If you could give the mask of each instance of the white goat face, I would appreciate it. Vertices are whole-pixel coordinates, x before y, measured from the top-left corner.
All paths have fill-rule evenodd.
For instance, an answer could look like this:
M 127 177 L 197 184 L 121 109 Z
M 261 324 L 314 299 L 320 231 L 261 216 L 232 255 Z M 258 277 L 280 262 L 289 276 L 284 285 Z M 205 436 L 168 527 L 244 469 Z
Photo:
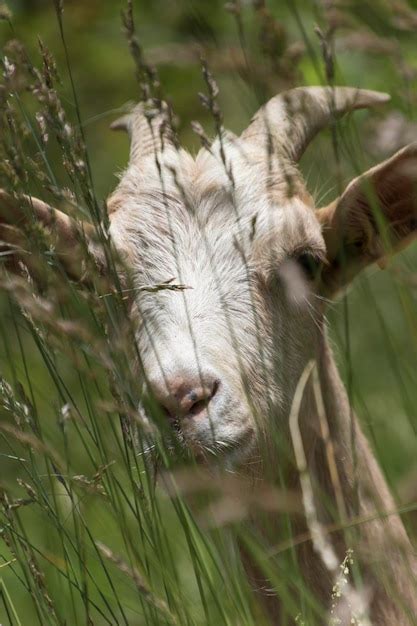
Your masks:
M 351 183 L 340 199 L 317 212 L 295 165 L 311 137 L 336 114 L 386 101 L 386 95 L 347 88 L 326 89 L 312 88 L 291 91 L 268 102 L 240 138 L 225 134 L 208 149 L 202 149 L 195 159 L 173 145 L 170 136 L 163 138 L 166 120 L 158 114 L 150 120 L 140 107 L 116 125 L 127 128 L 131 137 L 131 161 L 109 203 L 112 239 L 132 270 L 136 296 L 131 310 L 138 321 L 137 341 L 142 362 L 145 388 L 157 400 L 168 421 L 198 457 L 213 453 L 232 462 L 243 462 L 273 425 L 284 428 L 296 384 L 308 360 L 316 355 L 323 314 L 317 281 L 311 281 L 296 259 L 326 259 L 320 280 L 329 293 L 383 253 L 380 235 L 376 227 L 369 192 L 370 184 L 390 229 L 394 244 L 409 236 L 416 226 L 416 145 L 412 145 Z M 184 290 L 147 291 L 142 288 L 172 281 L 186 286 Z M 341 271 L 341 256 L 349 260 Z
M 138 320 L 137 339 L 148 388 L 160 404 L 167 417 L 197 454 L 227 452 L 240 460 L 254 447 L 257 430 L 265 428 L 267 416 L 273 412 L 279 418 L 287 409 L 293 386 L 313 351 L 319 326 L 317 300 L 312 298 L 307 280 L 294 260 L 301 253 L 324 257 L 325 247 L 319 223 L 305 193 L 305 203 L 298 195 L 288 196 L 288 184 L 277 160 L 271 159 L 269 171 L 274 170 L 272 185 L 264 151 L 245 152 L 245 145 L 234 138 L 223 137 L 225 159 L 221 159 L 219 139 L 212 147 L 211 153 L 203 149 L 195 160 L 189 155 L 173 149 L 165 153 L 158 169 L 153 154 L 142 161 L 140 170 L 131 167 L 123 179 L 123 192 L 112 200 L 123 202 L 123 209 L 114 215 L 111 228 L 113 239 L 126 256 L 132 269 L 137 292 L 134 305 Z M 180 291 L 162 290 L 154 292 L 140 291 L 144 286 L 161 284 L 172 280 L 188 287 Z M 292 171 L 294 185 L 300 192 L 300 183 Z

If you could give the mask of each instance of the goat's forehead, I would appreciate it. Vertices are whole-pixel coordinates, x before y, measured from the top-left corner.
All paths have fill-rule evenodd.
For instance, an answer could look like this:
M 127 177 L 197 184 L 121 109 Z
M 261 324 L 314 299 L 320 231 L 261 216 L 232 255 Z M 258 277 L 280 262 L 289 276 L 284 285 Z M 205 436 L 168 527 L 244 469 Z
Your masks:
M 160 246 L 163 239 L 177 239 L 177 246 L 188 248 L 187 238 L 195 238 L 197 229 L 212 240 L 221 241 L 225 249 L 232 245 L 241 244 L 245 246 L 259 236 L 263 238 L 273 229 L 275 237 L 282 234 L 283 244 L 297 246 L 308 240 L 320 238 L 320 228 L 309 203 L 292 188 L 287 171 L 282 171 L 276 161 L 270 168 L 262 156 L 247 154 L 242 149 L 230 144 L 226 144 L 220 148 L 214 144 L 213 151 L 201 150 L 195 158 L 183 151 L 169 153 L 157 163 L 151 156 L 141 172 L 133 170 L 124 177 L 125 187 L 119 209 L 112 219 L 112 233 L 122 246 L 132 248 L 145 239 L 148 246 Z

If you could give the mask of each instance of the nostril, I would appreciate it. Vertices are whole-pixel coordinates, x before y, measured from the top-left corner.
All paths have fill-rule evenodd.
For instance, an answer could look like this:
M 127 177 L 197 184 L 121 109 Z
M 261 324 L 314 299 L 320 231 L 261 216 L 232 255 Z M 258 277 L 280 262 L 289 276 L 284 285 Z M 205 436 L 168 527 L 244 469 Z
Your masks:
M 216 393 L 219 385 L 218 380 L 208 383 L 204 382 L 190 390 L 184 394 L 177 394 L 177 399 L 181 414 L 184 416 L 189 415 L 197 415 L 208 407 L 208 405 Z
M 200 401 L 194 403 L 193 405 L 187 414 L 189 416 L 195 416 L 205 410 L 208 404 L 208 401 L 204 400 L 200 400 Z
M 217 393 L 220 386 L 220 381 L 216 379 L 216 380 L 213 381 L 211 388 L 211 394 L 209 399 L 211 400 Z
M 190 376 L 182 372 L 160 381 L 153 381 L 150 386 L 154 398 L 159 405 L 169 422 L 173 424 L 188 416 L 195 416 L 209 409 L 208 405 L 218 392 L 220 385 L 219 379 L 206 373 L 201 376 L 194 374 Z
M 191 380 L 182 378 L 179 380 L 171 380 L 170 385 L 163 396 L 159 395 L 158 401 L 166 414 L 167 418 L 170 422 L 174 422 L 180 418 L 184 418 L 188 416 L 196 416 L 208 409 L 209 404 L 218 391 L 220 383 L 218 379 L 207 380 L 199 378 L 193 385 Z
M 194 401 L 188 413 L 193 416 L 196 416 L 207 408 L 210 402 L 216 393 L 218 386 L 217 382 L 213 386 L 210 392 L 203 398 L 199 398 L 197 393 L 191 392 L 190 396 Z

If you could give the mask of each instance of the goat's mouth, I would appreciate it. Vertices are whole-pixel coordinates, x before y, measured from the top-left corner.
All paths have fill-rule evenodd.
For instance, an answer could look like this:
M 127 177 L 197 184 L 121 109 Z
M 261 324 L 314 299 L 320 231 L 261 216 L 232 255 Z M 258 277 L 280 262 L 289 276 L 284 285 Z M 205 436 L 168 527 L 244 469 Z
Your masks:
M 169 425 L 169 429 L 165 429 L 158 437 L 147 437 L 138 448 L 138 454 L 144 457 L 145 461 L 151 463 L 156 468 L 167 463 L 177 465 L 187 464 L 210 465 L 220 465 L 228 469 L 234 468 L 249 457 L 255 446 L 254 428 L 249 427 L 239 430 L 233 437 L 229 433 L 222 438 L 221 433 L 215 433 L 208 428 L 203 435 L 195 431 L 192 427 L 184 425 L 184 420 L 172 418 Z
M 255 423 L 250 410 L 232 397 L 214 407 L 208 407 L 208 401 L 194 403 L 193 410 L 184 415 L 178 414 L 172 410 L 170 412 L 161 406 L 149 404 L 145 401 L 139 408 L 140 416 L 148 426 L 146 436 L 143 431 L 138 432 L 137 444 L 137 453 L 148 462 L 159 465 L 168 465 L 172 467 L 178 464 L 221 465 L 226 468 L 233 469 L 245 462 L 253 454 L 257 440 Z

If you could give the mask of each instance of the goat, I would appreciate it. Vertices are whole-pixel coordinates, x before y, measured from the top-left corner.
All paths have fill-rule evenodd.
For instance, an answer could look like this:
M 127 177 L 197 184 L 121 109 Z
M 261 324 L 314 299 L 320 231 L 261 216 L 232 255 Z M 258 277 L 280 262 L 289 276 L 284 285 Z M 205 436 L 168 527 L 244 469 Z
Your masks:
M 137 320 L 137 343 L 145 375 L 140 384 L 150 392 L 195 457 L 203 461 L 212 454 L 221 458 L 226 466 L 249 476 L 255 487 L 261 481 L 277 482 L 278 466 L 288 485 L 300 486 L 296 455 L 283 454 L 272 443 L 275 431 L 290 449 L 293 438 L 290 418 L 298 397 L 297 427 L 316 498 L 317 515 L 321 524 L 331 520 L 318 494 L 337 499 L 346 516 L 367 520 L 358 527 L 354 548 L 369 595 L 370 617 L 376 626 L 414 624 L 417 616 L 416 560 L 402 522 L 396 514 L 380 518 L 378 511 L 395 511 L 394 502 L 378 464 L 352 412 L 333 359 L 326 332 L 326 300 L 348 285 L 363 268 L 384 258 L 388 246 L 392 252 L 410 243 L 417 229 L 417 143 L 410 145 L 351 182 L 342 195 L 328 206 L 316 208 L 296 165 L 308 144 L 321 129 L 346 112 L 385 103 L 390 97 L 378 92 L 340 87 L 332 88 L 311 87 L 294 89 L 275 97 L 260 109 L 240 138 L 225 130 L 194 158 L 174 143 L 166 106 L 138 105 L 113 126 L 128 130 L 131 142 L 129 163 L 108 203 L 110 239 L 134 278 L 135 296 L 131 303 L 131 316 Z M 80 228 L 100 271 L 105 272 L 103 253 L 90 224 L 80 224 L 37 199 L 12 196 L 3 191 L 0 196 L 2 239 L 16 244 L 30 205 L 37 219 L 54 234 L 58 259 L 71 277 L 85 283 L 90 279 L 80 259 L 85 252 L 80 242 Z M 297 548 L 297 558 L 309 588 L 329 610 L 333 576 L 309 542 Z M 260 594 L 260 603 L 274 625 L 282 622 L 280 598 Z M 324 413 L 335 455 L 333 474 L 329 466 L 320 412 Z M 190 289 L 146 291 L 142 286 L 165 283 L 173 277 Z M 348 547 L 342 532 L 331 538 L 341 563 Z M 267 581 L 247 554 L 244 558 L 248 574 L 267 586 Z M 259 520 L 259 529 L 272 544 L 276 527 L 273 521 Z M 307 531 L 306 521 L 294 516 L 294 531 Z M 315 376 L 307 376 L 315 362 Z M 341 492 L 336 494 L 335 475 Z M 314 381 L 319 385 L 320 403 Z

